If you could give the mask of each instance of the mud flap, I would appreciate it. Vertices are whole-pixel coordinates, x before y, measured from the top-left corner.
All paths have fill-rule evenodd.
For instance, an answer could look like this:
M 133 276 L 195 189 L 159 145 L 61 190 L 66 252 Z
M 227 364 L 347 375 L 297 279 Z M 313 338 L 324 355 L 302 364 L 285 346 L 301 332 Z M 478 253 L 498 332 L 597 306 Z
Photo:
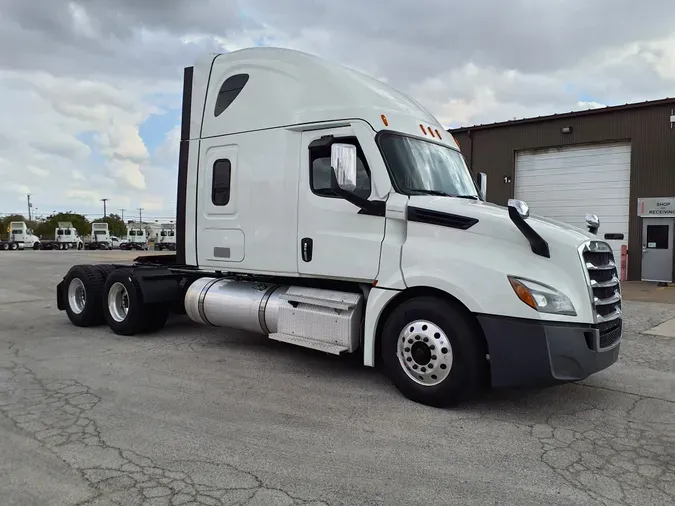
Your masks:
M 58 310 L 62 311 L 66 308 L 65 304 L 64 295 L 63 290 L 64 292 L 64 282 L 62 281 L 57 284 L 56 290 L 57 294 L 57 306 Z

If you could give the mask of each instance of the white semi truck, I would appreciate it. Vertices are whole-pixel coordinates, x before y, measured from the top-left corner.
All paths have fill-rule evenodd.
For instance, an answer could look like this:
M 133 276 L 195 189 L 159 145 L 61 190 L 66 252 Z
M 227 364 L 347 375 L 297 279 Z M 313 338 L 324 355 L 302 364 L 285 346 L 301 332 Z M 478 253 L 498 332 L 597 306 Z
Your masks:
M 88 237 L 83 246 L 87 249 L 94 250 L 111 250 L 113 246 L 109 230 L 109 224 L 104 222 L 96 222 L 91 224 L 91 233 L 89 239 Z
M 174 224 L 162 224 L 162 228 L 157 235 L 154 249 L 160 251 L 167 250 L 171 251 L 175 251 L 176 247 L 175 226 Z
M 473 176 L 451 135 L 417 102 L 381 82 L 307 54 L 284 49 L 252 48 L 225 54 L 208 54 L 185 70 L 177 197 L 176 254 L 138 257 L 132 265 L 75 265 L 57 286 L 58 306 L 76 326 L 108 325 L 116 334 L 129 335 L 155 331 L 164 326 L 172 309 L 204 325 L 245 330 L 280 341 L 335 354 L 358 353 L 366 367 L 380 365 L 396 387 L 411 400 L 432 405 L 453 404 L 487 386 L 510 387 L 554 384 L 582 379 L 613 364 L 618 358 L 622 333 L 620 285 L 611 247 L 590 232 L 529 215 L 526 203 L 512 200 L 506 208 L 485 202 L 486 176 Z
M 84 243 L 77 230 L 71 222 L 58 222 L 58 227 L 55 231 L 55 237 L 56 249 L 64 250 L 73 249 L 80 250 L 84 248 Z
M 120 245 L 120 249 L 131 250 L 133 249 L 138 250 L 148 250 L 148 235 L 146 229 L 141 226 L 130 225 L 127 234 L 126 241 Z
M 40 240 L 27 225 L 25 222 L 10 222 L 8 232 L 9 236 L 9 240 L 5 241 L 0 241 L 0 250 L 8 250 L 39 249 L 40 245 Z

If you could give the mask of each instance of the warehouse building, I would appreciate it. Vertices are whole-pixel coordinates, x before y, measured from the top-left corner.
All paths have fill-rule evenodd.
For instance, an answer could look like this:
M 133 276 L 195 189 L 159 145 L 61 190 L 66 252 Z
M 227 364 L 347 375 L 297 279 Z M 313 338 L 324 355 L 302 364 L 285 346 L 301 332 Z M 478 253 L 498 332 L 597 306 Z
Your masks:
M 450 129 L 473 172 L 487 173 L 487 200 L 504 206 L 511 197 L 529 203 L 531 213 L 562 221 L 578 227 L 585 227 L 585 213 L 596 213 L 601 223 L 598 235 L 612 244 L 618 264 L 622 246 L 627 246 L 627 268 L 622 274 L 629 280 L 672 281 L 675 268 L 673 261 L 673 226 L 675 222 L 675 99 L 660 100 L 468 127 Z

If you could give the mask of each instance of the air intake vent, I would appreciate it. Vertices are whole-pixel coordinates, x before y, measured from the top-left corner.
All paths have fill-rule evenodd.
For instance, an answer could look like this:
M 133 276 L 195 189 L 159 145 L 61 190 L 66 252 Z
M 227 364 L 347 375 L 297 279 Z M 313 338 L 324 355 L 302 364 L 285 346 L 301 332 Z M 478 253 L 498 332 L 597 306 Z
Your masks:
M 465 230 L 470 228 L 480 220 L 474 218 L 425 209 L 414 207 L 408 207 L 408 220 L 423 223 Z

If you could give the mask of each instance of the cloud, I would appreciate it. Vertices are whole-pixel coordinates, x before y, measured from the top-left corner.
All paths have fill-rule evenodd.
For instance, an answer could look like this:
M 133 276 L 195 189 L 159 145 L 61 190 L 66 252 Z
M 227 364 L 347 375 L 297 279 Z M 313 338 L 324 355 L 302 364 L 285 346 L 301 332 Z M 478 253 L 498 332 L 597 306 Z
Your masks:
M 13 49 L 0 52 L 0 201 L 0 212 L 21 211 L 29 188 L 35 205 L 41 209 L 71 208 L 90 213 L 101 213 L 100 198 L 109 198 L 109 209 L 142 207 L 160 217 L 174 214 L 182 68 L 207 51 L 231 51 L 255 45 L 276 45 L 310 52 L 372 75 L 411 95 L 448 126 L 468 125 L 667 97 L 675 87 L 675 4 L 669 0 L 654 0 L 637 16 L 634 0 L 531 0 L 456 2 L 429 0 L 422 6 L 408 0 L 345 0 L 338 2 L 299 0 L 165 0 L 160 2 L 129 0 L 51 0 L 47 2 L 4 0 L 0 20 L 0 47 Z

